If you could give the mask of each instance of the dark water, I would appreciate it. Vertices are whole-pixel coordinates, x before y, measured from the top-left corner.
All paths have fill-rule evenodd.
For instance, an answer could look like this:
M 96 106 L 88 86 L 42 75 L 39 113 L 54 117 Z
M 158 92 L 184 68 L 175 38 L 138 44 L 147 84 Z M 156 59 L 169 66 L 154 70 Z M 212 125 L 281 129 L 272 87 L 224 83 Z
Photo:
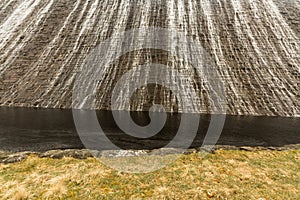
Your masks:
M 5 108 L 0 108 L 0 150 L 13 151 L 22 151 L 26 150 L 37 151 L 44 151 L 52 149 L 84 148 L 80 139 L 76 131 L 71 110 L 45 109 L 6 108 Z M 220 138 L 217 144 L 222 145 L 245 146 L 281 146 L 300 143 L 300 118 L 266 117 L 240 116 L 226 116 L 225 124 Z M 169 114 L 164 128 L 156 135 L 148 139 L 138 139 L 124 134 L 116 125 L 113 119 L 111 112 L 105 111 L 97 111 L 98 119 L 108 138 L 115 144 L 121 148 L 126 149 L 150 149 L 163 147 L 170 142 L 177 132 L 181 116 L 177 114 Z M 198 147 L 202 145 L 204 137 L 206 133 L 211 119 L 211 115 L 201 115 L 198 132 L 196 137 L 191 147 Z M 147 125 L 149 118 L 147 113 L 131 113 L 133 119 L 140 125 Z

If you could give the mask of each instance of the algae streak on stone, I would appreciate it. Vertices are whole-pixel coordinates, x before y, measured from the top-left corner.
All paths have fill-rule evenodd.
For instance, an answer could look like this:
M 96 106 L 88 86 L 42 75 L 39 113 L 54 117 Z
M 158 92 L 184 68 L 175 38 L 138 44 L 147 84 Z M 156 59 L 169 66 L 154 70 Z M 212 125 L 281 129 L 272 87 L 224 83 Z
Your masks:
M 124 0 L 116 1 L 108 0 L 94 1 L 72 0 L 57 1 L 49 0 L 38 1 L 26 0 L 22 1 L 4 0 L 0 2 L 0 105 L 5 106 L 39 107 L 50 108 L 70 108 L 72 101 L 72 91 L 75 77 L 87 55 L 100 43 L 117 32 L 143 27 L 152 27 L 173 28 L 200 42 L 216 63 L 218 73 L 226 85 L 227 114 L 295 116 L 300 116 L 299 88 L 300 76 L 299 19 L 300 1 L 259 0 L 217 0 L 213 1 L 203 0 L 178 1 L 164 0 L 151 1 L 145 0 Z M 135 66 L 148 63 L 158 63 L 171 65 L 179 71 L 188 71 L 181 76 L 189 76 L 194 78 L 193 86 L 201 100 L 201 105 L 191 105 L 197 107 L 200 112 L 210 112 L 210 103 L 205 84 L 200 78 L 195 77 L 188 63 L 174 57 L 167 52 L 153 49 L 143 49 L 123 56 L 107 67 L 106 78 L 99 85 L 99 94 L 95 104 L 97 109 L 109 109 L 110 94 L 117 80 L 127 71 Z M 147 110 L 152 103 L 159 103 L 165 105 L 167 111 L 178 111 L 176 99 L 168 89 L 157 85 L 152 85 L 136 91 L 132 107 L 133 110 Z M 189 102 L 189 93 L 182 90 L 182 98 Z M 175 79 L 170 75 L 166 75 L 166 79 Z M 192 86 L 182 85 L 181 88 L 188 88 Z

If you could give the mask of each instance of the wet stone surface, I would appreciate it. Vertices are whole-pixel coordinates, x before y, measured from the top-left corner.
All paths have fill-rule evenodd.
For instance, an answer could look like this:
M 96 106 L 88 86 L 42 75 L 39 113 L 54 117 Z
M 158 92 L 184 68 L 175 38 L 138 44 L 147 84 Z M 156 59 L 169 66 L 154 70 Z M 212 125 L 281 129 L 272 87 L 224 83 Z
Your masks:
M 115 150 L 117 151 L 112 150 L 102 151 L 101 152 L 92 150 L 82 149 L 53 150 L 44 152 L 21 152 L 17 153 L 5 152 L 0 152 L 0 163 L 7 164 L 12 163 L 19 162 L 27 158 L 28 156 L 33 155 L 37 156 L 41 158 L 47 158 L 60 159 L 65 157 L 69 157 L 77 159 L 85 159 L 93 157 L 100 158 L 111 158 L 126 157 L 149 156 L 160 156 L 176 154 L 184 154 L 201 153 L 199 152 L 208 153 L 213 153 L 217 150 L 232 150 L 251 151 L 249 152 L 266 150 L 273 151 L 281 151 L 296 150 L 300 150 L 300 144 L 298 145 L 289 145 L 282 147 L 244 147 L 226 146 L 218 145 L 213 147 L 211 146 L 203 147 L 195 149 L 190 149 L 186 150 L 169 148 L 165 149 L 145 150 Z
M 230 1 L 167 0 L 163 1 L 136 0 L 130 1 L 126 0 L 114 1 L 109 0 L 93 1 L 70 0 L 54 1 L 49 0 L 32 2 L 28 0 L 21 1 L 0 1 L 0 105 L 43 108 L 71 108 L 72 98 L 72 91 L 75 78 L 85 59 L 95 47 L 113 35 L 128 30 L 144 27 L 159 27 L 180 32 L 200 43 L 216 65 L 215 69 L 226 87 L 227 107 L 227 113 L 237 115 L 299 116 L 299 67 L 300 63 L 299 54 L 300 50 L 299 33 L 299 1 L 291 0 L 279 0 L 257 1 L 248 0 Z M 189 106 L 198 112 L 211 113 L 210 95 L 208 89 L 211 85 L 195 73 L 191 65 L 178 56 L 158 49 L 154 50 L 146 48 L 131 52 L 116 59 L 103 69 L 106 76 L 99 81 L 95 109 L 110 109 L 111 93 L 116 83 L 126 72 L 146 63 L 156 63 L 167 65 L 181 73 L 177 78 L 169 73 L 165 74 L 166 80 L 177 87 L 181 92 L 179 98 L 187 102 L 191 102 Z M 148 110 L 150 105 L 155 103 L 164 105 L 167 111 L 177 111 L 179 106 L 170 90 L 155 84 L 137 90 L 130 109 L 135 111 Z M 105 49 L 108 58 L 114 55 L 116 47 L 123 46 L 122 42 L 114 41 L 109 48 Z M 192 78 L 192 83 L 185 83 L 179 84 L 174 80 Z M 201 103 L 197 104 L 190 91 L 195 91 L 199 96 Z M 134 71 L 133 75 L 138 81 L 146 79 L 139 75 L 139 71 Z M 179 46 L 180 41 L 174 39 L 173 44 Z M 125 96 L 117 96 L 122 104 Z M 132 79 L 127 79 L 125 85 L 129 85 Z M 191 51 L 185 51 L 185 55 L 192 55 Z M 125 109 L 121 103 L 119 109 Z M 186 88 L 192 89 L 187 92 Z

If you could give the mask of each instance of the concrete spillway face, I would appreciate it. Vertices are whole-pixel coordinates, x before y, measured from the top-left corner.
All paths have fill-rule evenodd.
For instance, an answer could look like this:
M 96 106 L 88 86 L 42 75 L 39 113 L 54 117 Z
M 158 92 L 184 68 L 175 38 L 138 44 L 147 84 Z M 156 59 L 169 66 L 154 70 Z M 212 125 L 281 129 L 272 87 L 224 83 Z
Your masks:
M 87 149 L 100 151 L 108 149 L 122 151 L 122 149 L 111 142 L 105 134 L 99 123 L 94 109 L 96 100 L 97 87 L 102 80 L 110 63 L 126 53 L 142 49 L 157 49 L 166 51 L 177 57 L 186 61 L 194 68 L 195 76 L 200 77 L 208 89 L 212 107 L 211 106 L 212 119 L 206 136 L 202 145 L 213 145 L 217 142 L 222 130 L 224 124 L 226 111 L 226 101 L 223 83 L 218 75 L 217 69 L 213 62 L 200 44 L 184 34 L 173 30 L 158 28 L 140 28 L 120 33 L 116 33 L 109 39 L 103 42 L 96 48 L 92 52 L 85 61 L 79 73 L 76 78 L 72 99 L 73 115 L 76 127 L 82 141 Z M 132 95 L 138 88 L 152 84 L 160 85 L 170 89 L 176 97 L 178 101 L 179 112 L 182 112 L 180 125 L 176 136 L 163 148 L 173 148 L 180 149 L 179 153 L 184 153 L 191 145 L 197 133 L 200 117 L 200 100 L 199 96 L 200 92 L 193 87 L 193 83 L 192 76 L 182 76 L 178 70 L 166 65 L 156 64 L 147 64 L 133 67 L 118 80 L 113 91 L 111 99 L 111 108 L 115 122 L 123 132 L 131 136 L 143 139 L 151 137 L 158 133 L 164 126 L 166 119 L 166 112 L 162 105 L 153 105 L 148 113 L 151 120 L 150 125 L 143 127 L 138 126 L 130 117 L 130 99 Z M 147 157 L 147 163 L 143 158 L 138 165 L 135 161 L 132 167 L 130 163 L 122 164 L 118 162 L 113 163 L 103 159 L 104 163 L 118 170 L 130 172 L 147 172 L 159 169 L 174 161 L 177 156 L 156 161 L 151 156 L 143 155 Z M 167 73 L 171 75 L 171 78 L 166 78 Z

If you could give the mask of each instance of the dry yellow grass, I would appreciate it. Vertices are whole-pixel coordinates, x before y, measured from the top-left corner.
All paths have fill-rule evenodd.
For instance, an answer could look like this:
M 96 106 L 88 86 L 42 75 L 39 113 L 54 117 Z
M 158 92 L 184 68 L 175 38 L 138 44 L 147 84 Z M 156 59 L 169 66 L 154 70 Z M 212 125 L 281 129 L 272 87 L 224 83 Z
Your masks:
M 218 151 L 205 157 L 199 156 L 199 154 L 185 155 L 169 166 L 155 172 L 144 174 L 132 174 L 116 171 L 105 166 L 96 159 L 91 158 L 84 160 L 78 160 L 71 158 L 60 159 L 40 158 L 34 155 L 19 163 L 0 165 L 0 199 L 7 199 L 257 199 L 300 199 L 300 151 L 293 150 L 289 151 L 259 151 L 255 152 L 237 151 Z

